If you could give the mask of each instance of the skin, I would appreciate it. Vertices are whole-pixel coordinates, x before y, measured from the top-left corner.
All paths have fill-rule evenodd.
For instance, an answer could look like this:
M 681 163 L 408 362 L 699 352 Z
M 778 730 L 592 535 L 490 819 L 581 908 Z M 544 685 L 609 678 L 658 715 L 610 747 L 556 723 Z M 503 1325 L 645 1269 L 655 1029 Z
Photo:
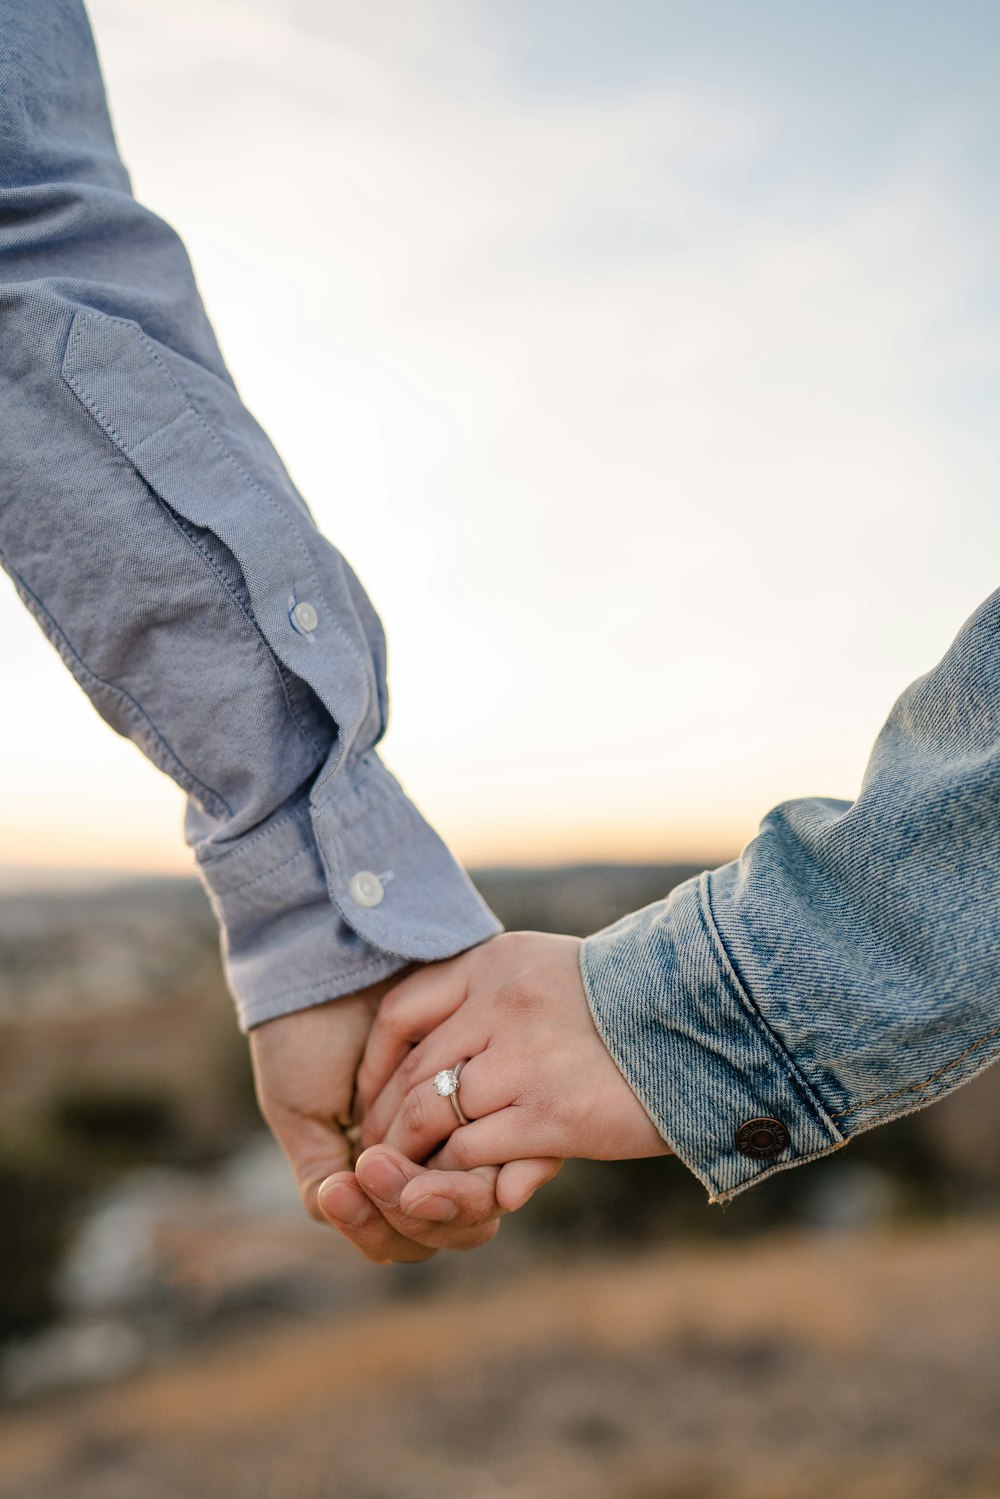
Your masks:
M 619 1159 L 669 1153 L 669 1149 L 620 1071 L 595 1026 L 580 975 L 580 942 L 575 938 L 535 933 L 504 934 L 454 959 L 426 967 L 390 989 L 378 1009 L 358 1076 L 358 1095 L 364 1111 L 362 1142 L 367 1147 L 390 1147 L 412 1160 L 426 1160 L 439 1173 L 501 1166 L 497 1197 L 503 1198 L 504 1176 L 524 1157 Z M 472 1123 L 460 1127 L 448 1098 L 437 1098 L 430 1081 L 438 1071 L 468 1057 L 460 1078 L 460 1104 Z M 400 1205 L 418 1215 L 423 1183 L 402 1190 Z M 373 1150 L 367 1149 L 357 1164 L 362 1180 Z
M 259 1107 L 290 1163 L 305 1209 L 315 1220 L 333 1225 L 370 1260 L 407 1262 L 426 1259 L 441 1248 L 468 1249 L 486 1242 L 496 1233 L 501 1215 L 518 1205 L 560 1168 L 559 1160 L 518 1162 L 503 1184 L 502 1197 L 497 1190 L 502 1174 L 496 1167 L 466 1173 L 429 1171 L 393 1149 L 370 1151 L 356 1173 L 352 1168 L 355 1148 L 347 1132 L 352 1122 L 357 1072 L 374 1017 L 395 979 L 342 998 L 264 1023 L 249 1033 L 250 1050 Z M 405 1186 L 408 1207 L 417 1202 L 422 1214 L 416 1218 L 399 1204 Z

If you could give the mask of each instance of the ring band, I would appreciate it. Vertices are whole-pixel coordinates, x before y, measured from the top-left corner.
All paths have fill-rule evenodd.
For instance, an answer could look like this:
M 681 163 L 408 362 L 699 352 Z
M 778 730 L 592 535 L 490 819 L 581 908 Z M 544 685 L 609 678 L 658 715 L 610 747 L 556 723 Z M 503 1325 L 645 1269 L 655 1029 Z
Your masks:
M 465 1065 L 465 1059 L 457 1063 L 454 1068 L 442 1070 L 436 1074 L 432 1081 L 434 1089 L 439 1096 L 449 1098 L 457 1119 L 461 1125 L 466 1125 L 472 1122 L 465 1114 L 459 1101 L 459 1081 L 461 1072 Z

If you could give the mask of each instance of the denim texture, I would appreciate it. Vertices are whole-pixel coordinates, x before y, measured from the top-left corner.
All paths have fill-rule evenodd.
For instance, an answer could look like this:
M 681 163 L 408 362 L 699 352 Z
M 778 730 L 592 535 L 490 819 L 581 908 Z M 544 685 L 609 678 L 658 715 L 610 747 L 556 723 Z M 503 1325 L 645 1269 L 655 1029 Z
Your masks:
M 386 722 L 385 644 L 377 616 L 347 563 L 321 534 L 269 441 L 242 404 L 208 323 L 182 243 L 167 225 L 136 203 L 117 152 L 88 21 L 79 0 L 0 0 L 0 551 L 18 591 L 101 714 L 188 793 L 185 833 L 220 922 L 227 974 L 244 1027 L 358 989 L 417 959 L 445 958 L 492 935 L 499 924 L 375 753 Z M 1000 969 L 997 916 L 1000 869 L 1000 594 L 970 620 L 941 664 L 903 693 L 878 740 L 856 802 L 807 799 L 776 807 L 738 861 L 696 879 L 582 944 L 582 973 L 596 1024 L 657 1127 L 717 1200 L 842 1145 L 858 1132 L 934 1101 L 994 1061 L 1000 1049 Z M 771 1159 L 748 1160 L 734 1146 L 737 1129 L 756 1117 L 778 1118 L 789 1131 L 789 1147 Z M 385 897 L 370 907 L 351 898 L 351 878 L 364 869 L 379 877 Z M 302 625 L 301 603 L 315 609 L 315 624 Z
M 772 809 L 739 860 L 684 884 L 667 898 L 586 940 L 581 965 L 595 1021 L 622 1070 L 662 1133 L 717 1200 L 846 1143 L 853 1135 L 934 1102 L 994 1062 L 1000 1054 L 1000 605 L 997 592 L 970 618 L 941 662 L 902 693 L 878 738 L 855 803 L 820 798 L 791 801 Z M 735 1133 L 746 1120 L 777 1117 L 790 1131 L 789 1147 L 774 1159 L 748 1160 L 734 1146 Z
M 90 26 L 80 0 L 0 0 L 0 556 L 22 598 L 100 713 L 188 793 L 185 832 L 221 926 L 226 973 L 244 1027 L 343 994 L 396 972 L 410 960 L 449 957 L 500 930 L 467 877 L 376 757 L 387 714 L 385 642 L 378 618 L 350 566 L 319 532 L 271 443 L 240 400 L 207 319 L 184 246 L 169 226 L 137 203 L 115 144 Z M 369 909 L 351 899 L 350 878 L 363 870 L 381 877 L 385 898 Z

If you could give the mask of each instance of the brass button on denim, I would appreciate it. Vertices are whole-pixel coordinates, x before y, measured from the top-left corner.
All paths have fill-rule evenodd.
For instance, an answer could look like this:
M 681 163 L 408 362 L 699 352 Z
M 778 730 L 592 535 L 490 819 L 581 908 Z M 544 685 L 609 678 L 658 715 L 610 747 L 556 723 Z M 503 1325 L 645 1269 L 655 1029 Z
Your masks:
M 735 1144 L 738 1152 L 751 1159 L 768 1159 L 780 1154 L 786 1149 L 789 1143 L 789 1134 L 785 1125 L 779 1120 L 772 1118 L 756 1118 L 743 1123 L 735 1134 Z

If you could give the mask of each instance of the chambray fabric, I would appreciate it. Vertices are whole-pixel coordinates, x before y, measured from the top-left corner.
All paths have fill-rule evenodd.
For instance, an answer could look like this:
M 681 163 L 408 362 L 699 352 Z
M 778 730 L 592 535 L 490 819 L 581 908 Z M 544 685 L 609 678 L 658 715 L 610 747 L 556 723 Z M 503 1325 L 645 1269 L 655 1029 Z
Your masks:
M 875 745 L 855 803 L 817 798 L 787 802 L 771 811 L 739 860 L 682 885 L 668 897 L 587 940 L 580 963 L 595 1019 L 610 1050 L 661 1132 L 717 1200 L 842 1145 L 857 1133 L 934 1102 L 994 1062 L 1000 1053 L 1000 599 L 997 592 L 970 618 L 941 662 L 901 694 Z M 748 1161 L 735 1149 L 734 1134 L 747 1119 L 779 1118 L 790 1131 L 789 1149 L 771 1160 Z
M 242 404 L 207 321 L 183 246 L 168 226 L 136 203 L 115 146 L 89 26 L 80 0 L 0 0 L 0 549 L 18 591 L 101 714 L 180 784 L 189 797 L 185 830 L 222 927 L 226 968 L 244 1027 L 351 991 L 417 959 L 445 958 L 499 929 L 463 873 L 375 754 L 386 718 L 385 641 L 370 603 L 345 561 L 321 535 L 269 441 Z M 878 740 L 858 801 L 801 800 L 775 808 L 739 861 L 707 874 L 583 943 L 582 972 L 596 1022 L 624 1074 L 679 1155 L 719 1201 L 772 1174 L 838 1148 L 855 1133 L 930 1102 L 994 1061 L 1000 1048 L 1000 596 L 993 596 L 969 622 L 941 664 L 902 695 Z M 773 1160 L 747 1161 L 733 1145 L 740 1125 L 762 1115 L 783 1121 L 790 1147 Z M 351 876 L 365 869 L 381 877 L 385 899 L 369 908 L 351 899 Z M 301 602 L 316 608 L 315 629 L 295 623 Z
M 0 555 L 21 596 L 98 710 L 188 793 L 185 833 L 221 924 L 227 974 L 244 1028 L 387 977 L 410 960 L 445 958 L 500 930 L 468 879 L 376 756 L 387 713 L 384 637 L 374 610 L 347 563 L 321 534 L 275 451 L 240 399 L 206 317 L 185 250 L 173 230 L 136 202 L 116 148 L 89 23 L 80 0 L 0 0 Z M 381 877 L 385 899 L 368 909 L 351 899 L 350 878 L 363 870 Z M 292 611 L 302 602 L 314 606 L 318 623 L 305 630 Z

